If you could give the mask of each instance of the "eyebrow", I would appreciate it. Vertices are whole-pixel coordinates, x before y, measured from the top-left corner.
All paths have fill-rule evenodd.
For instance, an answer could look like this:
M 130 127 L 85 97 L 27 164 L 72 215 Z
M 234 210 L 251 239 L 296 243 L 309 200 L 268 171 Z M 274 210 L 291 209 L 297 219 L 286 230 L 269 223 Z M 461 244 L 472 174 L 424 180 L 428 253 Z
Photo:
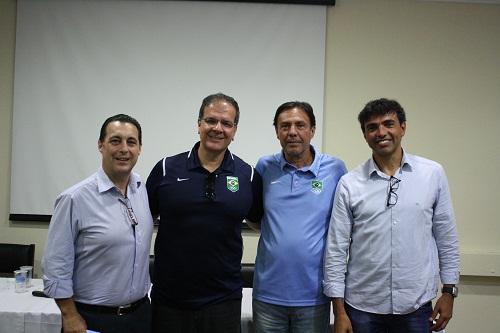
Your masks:
M 283 121 L 279 123 L 281 124 L 307 124 L 307 122 L 303 120 L 298 120 L 296 121 Z
M 369 129 L 378 127 L 379 126 L 378 123 L 374 122 L 369 122 L 371 123 L 366 123 L 365 126 L 365 128 Z
M 118 139 L 123 140 L 121 139 L 129 140 L 133 140 L 138 141 L 138 138 L 137 138 L 133 136 L 126 137 L 119 135 L 114 135 L 109 137 L 109 140 Z

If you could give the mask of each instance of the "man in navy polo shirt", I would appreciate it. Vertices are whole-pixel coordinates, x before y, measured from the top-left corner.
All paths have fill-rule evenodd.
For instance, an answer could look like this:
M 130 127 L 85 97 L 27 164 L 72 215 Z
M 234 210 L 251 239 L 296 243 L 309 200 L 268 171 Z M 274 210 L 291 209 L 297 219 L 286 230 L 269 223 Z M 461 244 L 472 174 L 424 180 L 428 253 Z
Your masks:
M 189 151 L 159 160 L 146 181 L 152 215 L 160 215 L 160 223 L 155 245 L 155 264 L 152 293 L 153 315 L 153 332 L 185 333 L 196 332 L 232 333 L 240 331 L 242 287 L 241 270 L 242 247 L 241 224 L 244 218 L 259 222 L 262 214 L 262 180 L 252 167 L 230 152 L 228 148 L 236 133 L 239 116 L 239 106 L 232 97 L 219 93 L 205 97 L 200 108 L 198 119 L 198 130 L 200 141 Z
M 261 224 L 249 223 L 252 227 L 261 227 L 261 234 L 257 252 L 253 294 L 253 316 L 256 333 L 279 332 L 305 333 L 310 332 L 326 333 L 329 329 L 330 315 L 329 299 L 324 295 L 322 286 L 324 250 L 335 190 L 339 179 L 346 171 L 344 163 L 340 160 L 317 151 L 310 143 L 315 133 L 315 117 L 311 105 L 305 102 L 287 102 L 278 107 L 274 119 L 275 131 L 283 150 L 273 155 L 262 157 L 257 164 L 256 169 L 262 175 L 265 213 Z

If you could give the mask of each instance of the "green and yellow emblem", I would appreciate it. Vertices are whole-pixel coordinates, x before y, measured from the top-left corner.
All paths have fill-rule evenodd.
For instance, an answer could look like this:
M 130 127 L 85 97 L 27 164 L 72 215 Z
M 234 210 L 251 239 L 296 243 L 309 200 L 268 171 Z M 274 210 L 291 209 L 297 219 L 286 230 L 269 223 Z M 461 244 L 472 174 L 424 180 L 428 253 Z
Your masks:
M 320 180 L 312 180 L 311 183 L 311 191 L 314 193 L 318 194 L 322 192 L 323 186 L 323 182 Z
M 239 182 L 238 177 L 228 176 L 227 177 L 227 189 L 233 192 L 237 192 L 239 189 Z

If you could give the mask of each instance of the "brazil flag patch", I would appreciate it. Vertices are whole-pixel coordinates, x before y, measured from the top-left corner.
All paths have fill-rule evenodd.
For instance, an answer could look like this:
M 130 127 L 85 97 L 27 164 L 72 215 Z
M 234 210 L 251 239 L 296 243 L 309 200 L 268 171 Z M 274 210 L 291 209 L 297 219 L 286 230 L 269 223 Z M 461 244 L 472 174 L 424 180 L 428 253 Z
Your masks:
M 320 180 L 312 180 L 311 183 L 311 191 L 314 193 L 318 194 L 322 192 L 323 186 L 323 182 Z
M 233 192 L 237 192 L 239 189 L 239 182 L 238 177 L 228 176 L 227 177 L 227 189 Z

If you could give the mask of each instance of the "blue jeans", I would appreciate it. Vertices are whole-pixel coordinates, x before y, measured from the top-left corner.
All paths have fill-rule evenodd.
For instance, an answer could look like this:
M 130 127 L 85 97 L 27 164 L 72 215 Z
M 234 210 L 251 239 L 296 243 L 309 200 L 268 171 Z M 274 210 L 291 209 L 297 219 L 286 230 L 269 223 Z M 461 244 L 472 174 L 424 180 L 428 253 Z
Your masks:
M 432 306 L 431 302 L 428 302 L 415 311 L 407 314 L 379 314 L 366 312 L 353 308 L 346 303 L 345 306 L 346 311 L 351 322 L 354 333 L 427 333 L 431 332 L 430 328 L 431 324 L 428 320 L 432 314 Z
M 254 299 L 252 304 L 253 308 L 253 318 L 255 333 L 324 333 L 329 332 L 330 324 L 330 303 L 314 306 L 286 306 L 276 305 L 259 301 Z

